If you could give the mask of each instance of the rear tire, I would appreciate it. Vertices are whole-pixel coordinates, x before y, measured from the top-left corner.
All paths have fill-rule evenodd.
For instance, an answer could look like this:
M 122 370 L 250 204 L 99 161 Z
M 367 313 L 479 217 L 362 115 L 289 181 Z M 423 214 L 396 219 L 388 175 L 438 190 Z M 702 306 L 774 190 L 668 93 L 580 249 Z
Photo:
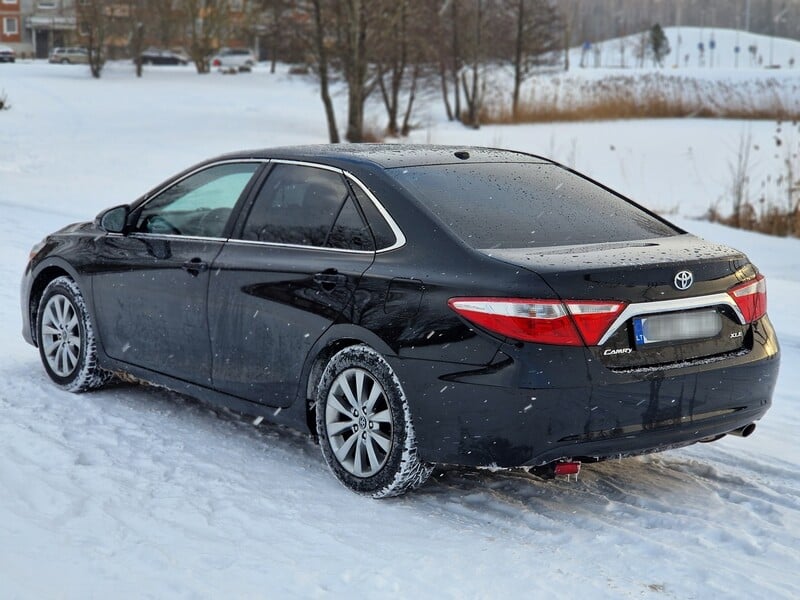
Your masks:
M 316 427 L 323 455 L 329 467 L 340 482 L 354 492 L 375 498 L 383 498 L 400 495 L 421 486 L 432 472 L 432 467 L 419 460 L 409 406 L 400 382 L 385 359 L 368 345 L 356 345 L 341 350 L 330 359 L 322 375 L 316 391 Z
M 61 276 L 50 282 L 45 289 L 38 306 L 36 323 L 37 343 L 44 368 L 52 381 L 65 390 L 73 392 L 82 392 L 101 387 L 110 379 L 110 374 L 97 366 L 96 342 L 93 328 L 84 299 L 77 284 L 68 276 Z

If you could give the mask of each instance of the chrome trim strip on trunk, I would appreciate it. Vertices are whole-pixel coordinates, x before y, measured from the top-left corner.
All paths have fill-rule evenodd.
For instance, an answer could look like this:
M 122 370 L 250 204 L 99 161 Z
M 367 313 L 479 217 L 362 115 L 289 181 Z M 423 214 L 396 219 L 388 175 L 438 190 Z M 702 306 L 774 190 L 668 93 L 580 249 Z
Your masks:
M 743 314 L 731 296 L 727 292 L 705 296 L 639 303 L 629 304 L 612 324 L 600 340 L 597 345 L 602 346 L 629 319 L 636 316 L 650 314 L 672 312 L 717 306 L 722 305 L 729 306 L 734 312 L 742 325 L 746 324 Z

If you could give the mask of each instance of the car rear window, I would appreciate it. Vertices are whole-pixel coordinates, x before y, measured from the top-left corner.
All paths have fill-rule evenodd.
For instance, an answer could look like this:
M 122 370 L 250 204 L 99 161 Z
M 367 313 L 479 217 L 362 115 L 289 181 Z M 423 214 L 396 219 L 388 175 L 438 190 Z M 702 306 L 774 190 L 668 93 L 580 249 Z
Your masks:
M 459 164 L 394 168 L 386 170 L 470 246 L 477 249 L 543 247 L 637 240 L 676 235 L 680 232 L 632 203 L 557 165 L 542 163 L 465 163 Z

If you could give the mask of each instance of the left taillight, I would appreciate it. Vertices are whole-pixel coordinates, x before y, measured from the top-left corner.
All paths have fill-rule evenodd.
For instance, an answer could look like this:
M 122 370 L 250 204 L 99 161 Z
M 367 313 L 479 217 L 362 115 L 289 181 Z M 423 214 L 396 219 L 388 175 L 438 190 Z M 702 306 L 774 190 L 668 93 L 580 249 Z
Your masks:
M 733 299 L 740 310 L 746 322 L 751 323 L 759 319 L 765 315 L 767 310 L 767 298 L 766 281 L 764 276 L 759 274 L 755 279 L 733 287 L 728 292 Z
M 544 344 L 569 346 L 596 345 L 624 308 L 624 303 L 604 301 L 570 301 L 506 298 L 451 298 L 448 303 L 450 308 L 469 321 L 495 333 L 520 341 Z

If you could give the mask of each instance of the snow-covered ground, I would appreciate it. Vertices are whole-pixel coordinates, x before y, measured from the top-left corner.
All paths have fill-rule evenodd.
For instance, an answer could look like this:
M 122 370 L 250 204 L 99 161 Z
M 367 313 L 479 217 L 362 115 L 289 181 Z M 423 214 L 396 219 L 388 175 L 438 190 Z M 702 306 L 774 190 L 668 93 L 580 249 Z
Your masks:
M 325 125 L 315 86 L 304 79 L 258 70 L 249 76 L 195 75 L 190 68 L 150 69 L 137 81 L 129 65 L 110 65 L 99 82 L 89 79 L 87 69 L 34 63 L 0 66 L 0 90 L 5 90 L 13 109 L 0 114 L 0 327 L 4 334 L 0 360 L 0 598 L 86 597 L 531 597 L 686 598 L 737 597 L 797 598 L 800 593 L 800 457 L 796 439 L 800 424 L 800 316 L 800 241 L 765 237 L 690 219 L 727 195 L 728 167 L 743 132 L 752 132 L 757 176 L 777 173 L 783 158 L 774 143 L 775 124 L 696 120 L 495 127 L 474 131 L 443 123 L 437 103 L 420 112 L 415 141 L 513 147 L 555 156 L 656 209 L 672 212 L 681 227 L 745 250 L 768 276 L 771 314 L 783 348 L 783 368 L 772 408 L 753 435 L 651 456 L 584 467 L 578 482 L 545 482 L 520 473 L 442 472 L 415 494 L 380 502 L 363 499 L 343 489 L 327 471 L 317 447 L 301 434 L 269 425 L 253 427 L 246 418 L 161 391 L 125 385 L 86 395 L 65 394 L 49 384 L 35 351 L 21 339 L 17 286 L 31 245 L 66 222 L 90 218 L 104 207 L 129 201 L 174 172 L 208 156 L 235 149 L 325 141 Z
M 663 67 L 678 69 L 699 69 L 708 73 L 732 69 L 747 71 L 753 69 L 800 69 L 800 43 L 796 40 L 769 36 L 731 29 L 708 27 L 665 27 L 663 31 L 669 43 L 670 52 L 663 61 Z M 570 51 L 570 61 L 573 66 L 581 66 L 583 56 L 583 68 L 590 70 L 597 68 L 649 68 L 653 66 L 652 58 L 645 52 L 645 59 L 642 65 L 642 46 L 647 47 L 649 40 L 649 30 L 592 44 L 586 51 L 581 44 Z

